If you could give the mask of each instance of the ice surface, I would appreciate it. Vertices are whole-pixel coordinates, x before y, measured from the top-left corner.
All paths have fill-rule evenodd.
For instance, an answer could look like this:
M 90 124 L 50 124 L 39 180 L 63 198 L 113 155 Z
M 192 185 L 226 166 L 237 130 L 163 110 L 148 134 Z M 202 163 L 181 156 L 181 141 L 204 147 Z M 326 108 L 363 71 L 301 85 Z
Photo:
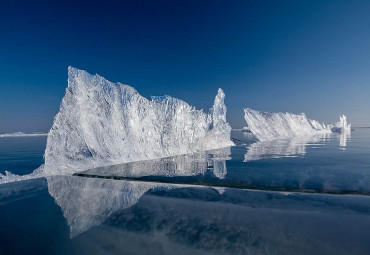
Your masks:
M 284 113 L 260 112 L 248 108 L 244 109 L 245 115 L 245 119 L 250 129 L 260 141 L 269 141 L 279 139 L 283 139 L 290 138 L 298 136 L 311 136 L 321 134 L 326 134 L 331 132 L 325 125 L 313 120 L 309 120 L 304 113 L 298 114 L 288 113 Z
M 113 83 L 98 75 L 91 75 L 85 71 L 69 67 L 68 74 L 68 87 L 53 125 L 49 133 L 45 155 L 45 163 L 44 170 L 45 174 L 70 174 L 94 167 L 170 156 L 226 147 L 233 145 L 230 139 L 231 126 L 226 122 L 226 107 L 224 103 L 225 94 L 220 88 L 209 114 L 196 109 L 183 101 L 169 96 L 153 97 L 151 101 L 143 97 L 132 87 L 119 83 Z

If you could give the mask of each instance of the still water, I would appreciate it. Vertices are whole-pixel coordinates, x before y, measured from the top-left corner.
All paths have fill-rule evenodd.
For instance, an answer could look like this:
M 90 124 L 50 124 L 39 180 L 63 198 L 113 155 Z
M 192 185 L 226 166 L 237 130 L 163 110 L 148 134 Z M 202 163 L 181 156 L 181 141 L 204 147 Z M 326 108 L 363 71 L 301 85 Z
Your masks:
M 237 132 L 231 134 L 238 146 L 200 153 L 92 169 L 72 176 L 56 176 L 0 185 L 0 254 L 370 254 L 370 129 L 358 128 L 349 136 L 333 135 L 324 137 L 300 138 L 270 142 L 257 142 L 249 133 Z M 41 164 L 46 138 L 42 137 L 17 138 L 0 138 L 0 170 L 26 175 Z

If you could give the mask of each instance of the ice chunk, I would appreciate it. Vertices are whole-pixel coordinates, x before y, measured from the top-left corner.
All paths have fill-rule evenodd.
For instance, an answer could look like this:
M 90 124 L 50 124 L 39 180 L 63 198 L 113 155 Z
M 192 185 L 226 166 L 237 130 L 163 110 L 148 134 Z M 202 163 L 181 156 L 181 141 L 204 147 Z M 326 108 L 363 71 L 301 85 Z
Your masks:
M 340 116 L 340 121 L 334 125 L 330 126 L 332 132 L 341 133 L 347 133 L 347 134 L 351 132 L 351 124 L 349 124 L 348 125 L 347 120 L 345 115 L 341 115 L 343 116 Z
M 48 136 L 45 157 L 44 173 L 48 175 L 53 174 L 70 174 L 94 167 L 170 156 L 225 147 L 233 145 L 230 136 L 231 127 L 226 120 L 226 107 L 224 103 L 225 94 L 220 88 L 209 114 L 196 109 L 183 101 L 169 96 L 159 97 L 153 97 L 151 101 L 143 97 L 132 87 L 119 83 L 113 83 L 98 75 L 91 75 L 85 71 L 69 67 L 68 74 L 68 86 L 60 107 Z
M 40 167 L 32 172 L 32 173 L 25 175 L 20 175 L 14 174 L 8 171 L 5 171 L 5 175 L 4 175 L 0 173 L 0 184 L 4 183 L 8 183 L 26 180 L 39 178 L 44 176 L 43 171 L 43 166 Z
M 313 135 L 330 133 L 331 131 L 324 125 L 322 125 L 318 122 L 313 120 L 309 120 L 304 113 L 299 114 L 285 113 L 277 112 L 279 113 L 265 112 L 260 112 L 247 108 L 244 109 L 245 115 L 245 119 L 250 129 L 255 136 L 261 141 L 267 141 L 279 139 L 283 139 L 290 138 L 298 136 L 313 136 Z

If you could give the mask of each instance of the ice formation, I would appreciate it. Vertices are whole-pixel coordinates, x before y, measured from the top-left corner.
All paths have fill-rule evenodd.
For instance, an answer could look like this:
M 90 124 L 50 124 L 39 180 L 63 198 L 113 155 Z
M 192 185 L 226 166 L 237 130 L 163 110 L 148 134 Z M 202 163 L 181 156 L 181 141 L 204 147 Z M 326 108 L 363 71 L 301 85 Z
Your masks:
M 332 132 L 341 133 L 345 133 L 347 134 L 351 132 L 351 124 L 349 124 L 348 125 L 347 120 L 345 115 L 341 115 L 343 116 L 340 116 L 340 121 L 334 125 L 330 125 L 331 130 Z
M 283 139 L 290 138 L 298 136 L 313 136 L 313 135 L 330 133 L 331 132 L 325 125 L 313 120 L 309 120 L 304 113 L 299 114 L 285 113 L 277 112 L 279 113 L 265 112 L 260 112 L 247 108 L 244 109 L 245 115 L 245 119 L 249 127 L 252 132 L 260 141 L 267 141 L 279 139 Z
M 68 72 L 68 86 L 59 111 L 55 118 L 54 123 L 49 133 L 45 155 L 45 164 L 43 170 L 45 174 L 68 174 L 94 167 L 170 156 L 225 147 L 233 145 L 230 139 L 231 128 L 226 121 L 226 107 L 224 103 L 225 94 L 220 88 L 209 114 L 204 113 L 203 110 L 198 110 L 181 100 L 169 96 L 153 97 L 151 101 L 143 97 L 132 87 L 119 83 L 113 83 L 98 75 L 91 75 L 85 71 L 69 67 Z
M 298 114 L 276 112 L 278 113 L 268 112 L 261 112 L 247 108 L 244 109 L 245 115 L 245 119 L 252 133 L 261 141 L 268 141 L 291 138 L 301 136 L 312 136 L 329 134 L 333 132 L 345 133 L 351 132 L 351 125 L 347 123 L 346 116 L 340 116 L 340 121 L 334 125 L 326 125 L 315 120 L 308 119 L 304 113 Z

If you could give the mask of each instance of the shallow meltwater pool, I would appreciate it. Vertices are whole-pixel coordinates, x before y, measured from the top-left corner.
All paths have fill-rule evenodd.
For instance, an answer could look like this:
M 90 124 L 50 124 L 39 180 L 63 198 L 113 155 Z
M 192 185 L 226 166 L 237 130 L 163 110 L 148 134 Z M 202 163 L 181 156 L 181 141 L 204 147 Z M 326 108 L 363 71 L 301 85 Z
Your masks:
M 55 176 L 4 184 L 0 184 L 0 254 L 253 254 L 370 254 L 370 128 L 356 128 L 349 136 L 332 134 L 326 136 L 278 140 L 271 142 L 258 142 L 249 133 L 237 132 L 231 134 L 237 146 L 204 152 L 97 168 L 78 173 L 73 176 Z M 6 170 L 18 174 L 28 174 L 41 163 L 46 141 L 45 137 L 20 138 L 0 138 L 1 171 Z

